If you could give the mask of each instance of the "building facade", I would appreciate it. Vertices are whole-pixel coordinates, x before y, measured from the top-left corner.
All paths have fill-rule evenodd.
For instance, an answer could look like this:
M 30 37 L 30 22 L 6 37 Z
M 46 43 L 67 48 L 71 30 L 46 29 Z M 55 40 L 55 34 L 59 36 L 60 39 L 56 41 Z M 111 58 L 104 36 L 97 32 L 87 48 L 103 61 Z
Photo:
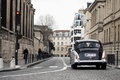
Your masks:
M 87 7 L 84 11 L 85 17 L 84 24 L 83 24 L 85 28 L 84 31 L 84 39 L 89 39 L 90 38 L 90 34 L 91 22 L 91 13 L 89 12 L 89 8 L 92 3 L 87 3 L 88 6 Z
M 53 32 L 52 29 L 48 28 L 48 26 L 34 25 L 34 29 L 35 31 L 34 31 L 34 34 L 35 34 L 35 39 L 36 39 L 36 37 L 39 38 L 41 44 L 40 43 L 38 47 L 36 47 L 37 48 L 36 51 L 37 51 L 38 48 L 41 48 L 43 52 L 43 51 L 48 53 L 50 53 L 50 50 L 49 50 L 49 42 L 52 41 L 52 35 L 53 35 Z M 39 30 L 41 33 L 36 32 L 36 30 Z M 35 42 L 34 43 L 36 43 L 36 41 L 38 42 L 38 40 L 35 40 Z M 34 46 L 36 46 L 35 44 Z M 37 44 L 38 45 L 38 44 Z
M 83 39 L 84 35 L 84 29 L 83 25 L 84 19 L 84 10 L 79 10 L 77 14 L 76 12 L 73 23 L 73 26 L 71 26 L 71 31 L 70 29 L 71 35 L 71 45 L 73 45 L 76 40 L 78 40 Z
M 20 23 L 19 30 L 18 34 L 23 36 L 22 37 L 22 38 L 18 40 L 18 43 L 20 43 L 20 47 L 18 51 L 18 57 L 19 59 L 23 59 L 23 54 L 22 54 L 24 49 L 27 48 L 28 48 L 29 54 L 33 54 L 33 28 L 34 20 L 34 16 L 35 8 L 34 10 L 32 3 L 31 5 L 31 0 L 1 0 L 1 6 L 0 4 L 1 10 L 0 12 L 1 14 L 0 34 L 1 36 L 0 41 L 0 53 L 1 57 L 5 60 L 11 60 L 11 59 L 15 54 L 16 37 L 16 28 L 17 30 L 16 21 L 16 12 L 19 11 L 20 13 Z
M 37 54 L 38 54 L 38 49 L 40 48 L 42 51 L 44 47 L 43 40 L 43 32 L 39 29 L 35 29 L 34 27 L 34 53 Z
M 71 41 L 70 36 L 70 30 L 56 30 L 54 31 L 53 32 L 53 39 L 52 39 L 54 44 L 55 50 L 53 53 L 55 55 L 63 57 L 68 56 L 67 52 L 68 54 L 68 50 L 70 46 Z
M 117 55 L 117 51 L 119 56 L 120 54 L 120 0 L 95 0 L 92 4 L 88 9 L 88 10 L 91 15 L 91 26 L 89 32 L 89 34 L 90 38 L 95 39 L 96 39 L 100 40 L 103 44 L 105 51 L 106 49 L 107 54 L 113 54 Z M 86 27 L 87 29 L 87 26 Z M 120 60 L 120 57 L 119 58 Z
M 105 4 L 104 17 L 105 17 L 104 20 L 104 25 L 103 23 L 104 29 L 103 28 L 104 36 L 104 41 L 103 41 L 105 49 L 110 53 L 115 54 L 117 53 L 117 50 L 120 56 L 120 0 L 115 0 L 117 1 L 111 0 L 106 0 Z
M 104 10 L 105 0 L 96 0 L 91 6 L 89 9 L 89 11 L 91 14 L 91 21 L 90 34 L 90 38 L 95 39 L 97 39 L 101 41 L 104 39 L 100 36 L 103 36 L 103 26 L 104 12 L 103 14 Z M 102 15 L 101 16 L 101 14 L 102 14 Z

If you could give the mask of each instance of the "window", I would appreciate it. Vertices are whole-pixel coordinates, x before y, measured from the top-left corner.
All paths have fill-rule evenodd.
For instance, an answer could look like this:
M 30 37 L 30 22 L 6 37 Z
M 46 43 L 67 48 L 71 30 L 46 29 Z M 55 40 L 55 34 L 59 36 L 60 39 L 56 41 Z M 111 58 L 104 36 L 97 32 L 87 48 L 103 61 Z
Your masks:
M 61 42 L 61 45 L 63 45 L 63 42 Z
M 57 45 L 59 45 L 59 42 L 57 42 Z
M 71 42 L 73 42 L 73 38 L 71 38 Z
M 57 51 L 59 51 L 59 47 L 57 47 Z
M 57 34 L 56 32 L 56 36 L 59 36 L 58 32 Z
M 76 35 L 77 33 L 81 33 L 81 30 L 74 30 L 74 34 Z
M 73 31 L 71 31 L 71 35 L 73 35 Z
M 81 20 L 80 22 L 80 26 L 82 26 L 83 25 L 83 21 Z
M 100 48 L 100 44 L 97 42 L 87 41 L 85 42 L 81 42 L 76 45 L 77 48 Z
M 78 20 L 81 20 L 80 15 L 79 13 L 78 16 Z
M 65 36 L 64 32 L 62 35 L 63 36 Z
M 2 6 L 1 15 L 2 19 L 1 20 L 1 26 L 6 27 L 6 16 L 7 10 L 6 12 L 7 4 L 6 6 L 7 0 L 2 0 L 1 2 Z
M 115 30 L 114 35 L 115 39 L 114 37 L 115 40 L 113 41 L 116 41 L 116 25 L 114 29 L 115 29 L 114 32 Z
M 82 38 L 80 37 L 74 37 L 74 41 L 79 40 Z
M 59 40 L 59 37 L 56 38 Z
M 63 51 L 63 49 L 65 48 L 61 47 L 61 51 Z
M 110 42 L 111 30 L 109 27 L 109 42 Z
M 60 31 L 59 36 L 62 36 L 62 32 L 61 33 Z
M 10 3 L 10 30 L 13 30 L 13 25 L 12 27 L 13 23 L 12 25 L 13 21 L 13 0 L 11 0 Z
M 118 25 L 118 31 L 119 29 L 118 34 L 118 41 L 120 41 L 120 25 Z
M 61 40 L 63 40 L 63 37 L 61 37 Z
M 76 21 L 76 26 L 79 26 L 79 21 Z
M 67 47 L 65 49 L 67 52 Z

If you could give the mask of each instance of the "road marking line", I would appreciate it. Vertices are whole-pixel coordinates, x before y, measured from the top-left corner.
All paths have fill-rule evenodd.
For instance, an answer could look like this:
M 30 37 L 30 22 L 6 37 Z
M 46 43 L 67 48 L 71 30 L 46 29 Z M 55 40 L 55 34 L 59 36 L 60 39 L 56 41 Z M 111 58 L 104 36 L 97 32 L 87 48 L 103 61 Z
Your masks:
M 16 75 L 10 75 L 4 76 L 0 76 L 0 78 L 11 77 L 15 77 L 28 76 L 41 74 L 49 73 L 62 71 L 67 69 L 67 65 L 63 59 L 64 58 L 61 58 L 62 62 L 63 62 L 64 66 L 62 69 L 50 71 L 41 72 L 35 73 L 22 74 Z
M 42 66 L 40 67 L 33 67 L 33 69 L 37 69 L 42 68 Z
M 71 67 L 71 65 L 67 65 L 67 67 Z
M 57 66 L 49 66 L 49 68 L 57 68 Z

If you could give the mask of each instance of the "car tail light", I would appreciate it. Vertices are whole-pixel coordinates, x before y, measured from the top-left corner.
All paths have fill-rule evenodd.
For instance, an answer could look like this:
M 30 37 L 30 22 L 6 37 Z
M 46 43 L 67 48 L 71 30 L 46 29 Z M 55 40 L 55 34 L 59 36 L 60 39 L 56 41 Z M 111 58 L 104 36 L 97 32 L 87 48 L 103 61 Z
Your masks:
M 107 56 L 104 50 L 103 52 L 102 59 L 106 59 Z
M 77 60 L 79 58 L 77 54 L 76 57 Z

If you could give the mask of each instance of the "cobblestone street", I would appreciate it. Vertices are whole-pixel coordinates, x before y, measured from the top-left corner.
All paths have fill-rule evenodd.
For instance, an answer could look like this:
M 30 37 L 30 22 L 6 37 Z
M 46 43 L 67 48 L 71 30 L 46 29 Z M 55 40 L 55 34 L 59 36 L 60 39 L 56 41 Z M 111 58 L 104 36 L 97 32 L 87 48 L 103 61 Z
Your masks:
M 120 72 L 120 70 L 113 67 L 107 67 L 107 69 L 106 70 L 100 69 L 96 69 L 95 66 L 81 66 L 76 69 L 72 69 L 70 66 L 69 62 L 69 58 L 65 58 L 55 57 L 53 58 L 52 58 L 48 60 L 37 65 L 33 66 L 32 67 L 21 70 L 15 71 L 5 72 L 1 72 L 0 75 L 0 80 L 119 80 Z

